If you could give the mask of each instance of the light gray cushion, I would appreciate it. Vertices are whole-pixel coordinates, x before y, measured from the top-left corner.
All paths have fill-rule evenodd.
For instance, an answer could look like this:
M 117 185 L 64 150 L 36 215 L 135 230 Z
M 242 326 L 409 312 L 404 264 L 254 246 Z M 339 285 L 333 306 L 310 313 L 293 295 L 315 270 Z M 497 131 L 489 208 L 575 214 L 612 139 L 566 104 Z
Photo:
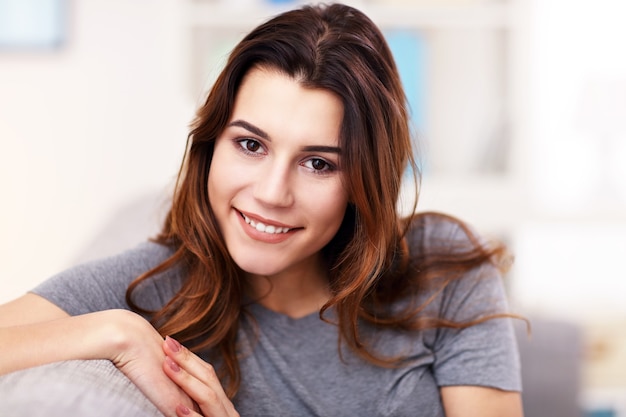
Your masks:
M 59 416 L 104 417 L 164 417 L 157 409 L 129 379 L 108 360 L 76 360 L 54 363 L 11 373 L 0 377 L 0 416 L 54 417 Z
M 577 324 L 544 317 L 531 317 L 531 338 L 527 335 L 525 326 L 516 327 L 519 344 L 522 367 L 522 378 L 524 390 L 522 395 L 525 417 L 583 417 L 583 412 L 579 404 L 582 381 L 582 371 L 583 337 L 582 330 Z

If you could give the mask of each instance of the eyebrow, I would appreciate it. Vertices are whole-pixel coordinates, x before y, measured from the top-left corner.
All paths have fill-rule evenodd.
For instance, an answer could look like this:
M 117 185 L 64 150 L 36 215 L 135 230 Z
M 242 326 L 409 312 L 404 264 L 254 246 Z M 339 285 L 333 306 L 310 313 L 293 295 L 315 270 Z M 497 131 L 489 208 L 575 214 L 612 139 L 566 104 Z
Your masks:
M 267 140 L 271 140 L 269 136 L 266 132 L 259 128 L 243 120 L 236 120 L 229 123 L 226 127 L 239 127 L 243 128 L 256 135 L 262 138 Z
M 306 146 L 302 148 L 303 151 L 308 152 L 315 152 L 328 153 L 341 154 L 341 150 L 339 147 L 327 146 L 319 146 L 314 145 L 310 146 Z
M 229 123 L 226 127 L 240 127 L 266 140 L 272 141 L 268 133 L 256 126 L 250 123 L 243 120 L 238 119 Z M 309 146 L 305 146 L 301 149 L 306 152 L 318 152 L 329 153 L 342 154 L 340 147 L 317 145 L 311 145 Z

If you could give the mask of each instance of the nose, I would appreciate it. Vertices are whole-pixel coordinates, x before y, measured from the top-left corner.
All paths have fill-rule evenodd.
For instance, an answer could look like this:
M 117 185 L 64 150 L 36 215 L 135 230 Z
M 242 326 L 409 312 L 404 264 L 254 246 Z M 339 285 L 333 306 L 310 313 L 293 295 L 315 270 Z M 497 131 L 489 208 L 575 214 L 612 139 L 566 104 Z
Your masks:
M 276 161 L 270 162 L 269 160 L 264 169 L 258 173 L 258 176 L 255 180 L 254 197 L 265 206 L 276 207 L 290 207 L 294 202 L 294 196 L 292 190 L 293 175 L 288 164 Z

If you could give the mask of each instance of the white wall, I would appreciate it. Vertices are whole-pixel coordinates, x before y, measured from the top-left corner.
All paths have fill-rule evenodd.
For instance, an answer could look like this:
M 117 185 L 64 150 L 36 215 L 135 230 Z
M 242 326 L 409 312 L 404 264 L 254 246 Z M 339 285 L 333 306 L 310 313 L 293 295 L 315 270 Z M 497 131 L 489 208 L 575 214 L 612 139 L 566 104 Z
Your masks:
M 623 52 L 626 27 L 622 21 L 626 13 L 626 4 L 618 0 L 533 0 L 532 5 L 529 50 L 529 158 L 525 163 L 528 181 L 531 212 L 527 221 L 517 226 L 515 296 L 525 309 L 584 321 L 609 319 L 614 321 L 626 318 L 626 273 L 623 265 L 626 247 L 626 56 Z
M 188 124 L 193 116 L 195 97 L 191 97 L 186 83 L 187 59 L 182 29 L 182 2 L 174 0 L 90 0 L 71 2 L 71 28 L 67 45 L 60 50 L 41 53 L 18 53 L 0 52 L 0 302 L 14 298 L 52 274 L 78 261 L 118 250 L 106 241 L 94 242 L 94 238 L 113 228 L 124 235 L 130 221 L 139 230 L 156 230 L 158 196 L 173 183 L 184 149 Z M 116 225 L 116 213 L 130 205 L 139 206 L 134 211 L 139 214 Z M 126 244 L 133 245 L 139 237 L 129 233 Z

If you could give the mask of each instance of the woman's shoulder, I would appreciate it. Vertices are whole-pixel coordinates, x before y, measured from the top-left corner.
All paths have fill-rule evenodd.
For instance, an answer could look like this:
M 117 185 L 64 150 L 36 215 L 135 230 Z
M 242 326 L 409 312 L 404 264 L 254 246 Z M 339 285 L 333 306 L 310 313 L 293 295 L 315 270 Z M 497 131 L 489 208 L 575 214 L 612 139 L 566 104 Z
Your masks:
M 416 281 L 422 284 L 421 289 L 425 283 L 438 289 L 441 284 L 453 291 L 458 285 L 471 287 L 488 277 L 498 278 L 509 269 L 512 258 L 505 245 L 496 239 L 488 239 L 480 235 L 471 226 L 459 219 L 442 213 L 432 212 L 426 212 L 415 215 L 406 234 L 406 248 L 408 255 L 408 273 L 415 273 Z
M 411 220 L 406 235 L 407 240 L 412 253 L 418 252 L 423 254 L 447 252 L 451 254 L 472 251 L 486 243 L 471 226 L 459 219 L 450 215 L 438 212 L 422 212 L 414 215 Z
M 89 312 L 115 308 L 128 308 L 125 299 L 126 291 L 130 283 L 140 275 L 158 266 L 170 257 L 173 253 L 173 249 L 158 243 L 148 241 L 115 255 L 83 263 L 54 275 L 37 286 L 32 291 L 61 307 L 71 315 L 84 314 Z M 163 272 L 156 279 L 146 283 L 140 287 L 136 298 L 146 305 L 159 305 L 168 300 L 180 285 L 182 275 L 176 270 L 172 269 Z
M 488 240 L 481 236 L 468 224 L 454 217 L 442 213 L 429 212 L 416 215 L 412 221 L 407 236 L 410 257 L 409 262 L 409 271 L 414 272 L 418 283 L 417 290 L 410 294 L 421 300 L 430 300 L 438 316 L 460 322 L 473 319 L 486 313 L 499 313 L 507 311 L 506 296 L 503 289 L 502 277 L 511 262 L 511 258 L 505 246 L 496 240 Z
M 148 267 L 152 268 L 169 258 L 175 253 L 175 248 L 152 240 L 148 240 L 139 244 L 136 246 L 120 253 L 109 259 L 109 261 L 120 263 L 126 263 L 135 264 L 143 268 Z

